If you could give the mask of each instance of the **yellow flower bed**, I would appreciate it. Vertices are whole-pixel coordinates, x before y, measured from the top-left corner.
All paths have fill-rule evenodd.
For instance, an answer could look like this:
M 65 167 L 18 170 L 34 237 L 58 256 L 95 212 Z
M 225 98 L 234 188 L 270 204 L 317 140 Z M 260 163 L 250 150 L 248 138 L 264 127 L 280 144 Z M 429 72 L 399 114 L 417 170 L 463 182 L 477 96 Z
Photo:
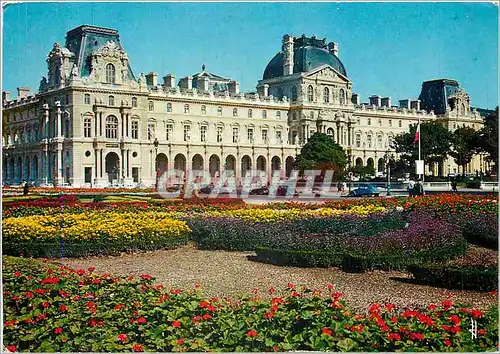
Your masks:
M 379 212 L 385 212 L 387 208 L 373 205 L 369 205 L 365 206 L 354 206 L 350 209 L 344 210 L 329 208 L 307 209 L 306 210 L 297 208 L 285 209 L 280 210 L 274 209 L 240 209 L 224 211 L 216 211 L 204 213 L 206 215 L 216 217 L 226 217 L 241 218 L 261 222 L 273 222 L 291 220 L 307 217 L 324 217 L 349 214 L 366 215 Z
M 185 236 L 191 231 L 185 222 L 173 219 L 171 213 L 157 212 L 108 212 L 97 211 L 78 214 L 65 214 L 41 215 L 18 218 L 9 218 L 2 220 L 3 240 L 39 240 L 48 241 L 61 238 L 81 241 L 98 239 L 119 240 L 135 240 L 146 239 L 151 242 L 168 237 L 176 237 Z

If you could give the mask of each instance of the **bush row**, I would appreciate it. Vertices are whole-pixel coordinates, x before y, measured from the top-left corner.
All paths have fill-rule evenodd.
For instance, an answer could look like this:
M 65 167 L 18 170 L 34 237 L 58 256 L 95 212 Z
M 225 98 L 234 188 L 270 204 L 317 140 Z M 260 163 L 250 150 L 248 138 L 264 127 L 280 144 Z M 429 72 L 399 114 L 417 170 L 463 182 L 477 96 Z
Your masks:
M 4 316 L 3 343 L 8 351 L 53 352 L 187 352 L 351 351 L 359 352 L 372 351 L 392 352 L 397 351 L 496 351 L 498 343 L 498 309 L 479 310 L 447 300 L 424 307 L 400 310 L 391 304 L 372 304 L 366 313 L 356 314 L 347 307 L 340 294 L 333 287 L 325 298 L 320 293 L 290 283 L 282 296 L 271 295 L 266 301 L 257 295 L 236 299 L 205 298 L 200 290 L 184 292 L 179 289 L 168 289 L 156 284 L 151 276 L 144 274 L 137 278 L 94 273 L 92 267 L 87 270 L 57 267 L 30 260 L 3 257 L 3 310 Z M 474 340 L 467 330 L 471 317 L 477 321 L 478 335 Z

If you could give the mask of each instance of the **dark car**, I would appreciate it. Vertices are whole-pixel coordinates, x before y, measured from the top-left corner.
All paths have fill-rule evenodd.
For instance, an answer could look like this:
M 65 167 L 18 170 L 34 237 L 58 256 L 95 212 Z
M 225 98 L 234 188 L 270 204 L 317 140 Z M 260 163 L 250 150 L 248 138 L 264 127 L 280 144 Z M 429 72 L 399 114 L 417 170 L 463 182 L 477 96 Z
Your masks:
M 348 197 L 368 197 L 379 196 L 379 192 L 378 188 L 372 185 L 368 185 L 366 186 L 360 187 L 351 191 L 347 196 Z
M 262 186 L 262 187 L 254 189 L 249 192 L 249 195 L 267 195 L 269 194 L 269 190 L 266 186 Z

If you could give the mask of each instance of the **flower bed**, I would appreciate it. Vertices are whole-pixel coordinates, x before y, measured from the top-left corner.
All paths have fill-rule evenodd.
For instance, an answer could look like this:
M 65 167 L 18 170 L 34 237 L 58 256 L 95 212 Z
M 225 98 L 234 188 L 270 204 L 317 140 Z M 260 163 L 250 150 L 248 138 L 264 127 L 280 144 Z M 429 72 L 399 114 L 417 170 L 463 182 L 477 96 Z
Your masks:
M 37 257 L 45 256 L 50 257 L 57 257 L 63 254 L 70 257 L 85 256 L 93 254 L 115 254 L 122 251 L 167 248 L 171 248 L 186 244 L 190 230 L 184 222 L 173 219 L 171 213 L 144 212 L 140 213 L 112 212 L 98 212 L 94 211 L 77 214 L 63 214 L 33 216 L 18 218 L 10 218 L 2 220 L 2 226 L 3 246 L 4 254 L 32 256 Z
M 498 309 L 478 310 L 446 300 L 426 308 L 398 309 L 392 304 L 374 304 L 363 314 L 353 314 L 333 287 L 329 287 L 330 298 L 321 297 L 319 292 L 289 283 L 286 296 L 275 296 L 265 301 L 256 295 L 238 299 L 205 298 L 199 290 L 187 292 L 156 285 L 150 275 L 142 275 L 138 278 L 96 274 L 91 270 L 75 270 L 12 257 L 3 257 L 4 321 L 4 346 L 11 351 L 111 352 L 134 351 L 168 352 L 173 351 L 236 351 L 240 352 L 289 351 L 480 351 L 494 351 L 498 349 Z M 473 339 L 468 331 L 471 318 L 477 321 L 478 337 Z

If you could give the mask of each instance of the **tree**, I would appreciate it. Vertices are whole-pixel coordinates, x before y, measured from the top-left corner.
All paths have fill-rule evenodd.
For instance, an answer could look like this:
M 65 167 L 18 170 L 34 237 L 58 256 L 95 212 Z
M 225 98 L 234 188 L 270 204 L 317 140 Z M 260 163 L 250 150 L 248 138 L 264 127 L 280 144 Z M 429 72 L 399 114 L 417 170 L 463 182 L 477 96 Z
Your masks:
M 484 120 L 484 125 L 482 129 L 477 132 L 476 145 L 477 143 L 477 152 L 483 152 L 488 154 L 487 160 L 493 163 L 493 167 L 494 171 L 498 172 L 498 117 L 499 109 L 497 105 L 496 110 L 487 116 Z
M 343 148 L 338 144 L 333 141 L 330 137 L 323 133 L 315 133 L 310 138 L 306 144 L 302 147 L 301 152 L 296 158 L 295 164 L 299 169 L 302 174 L 304 170 L 310 170 L 317 169 L 322 171 L 322 173 L 328 170 L 334 170 L 334 178 L 337 178 L 343 175 L 347 162 L 347 156 Z
M 462 173 L 465 174 L 465 166 L 470 163 L 472 159 L 476 152 L 476 131 L 470 127 L 459 127 L 453 132 L 452 137 L 452 144 L 450 154 L 454 159 L 454 160 L 457 165 L 462 166 Z
M 452 134 L 442 125 L 438 122 L 435 121 L 431 122 L 421 123 L 420 131 L 421 147 L 421 159 L 427 163 L 432 162 L 439 162 L 446 158 L 450 152 L 452 140 Z M 404 161 L 414 170 L 415 162 L 418 158 L 418 142 L 415 142 L 415 135 L 417 127 L 417 124 L 409 126 L 411 131 L 397 135 L 394 139 L 393 146 L 397 153 L 401 154 L 401 159 Z

